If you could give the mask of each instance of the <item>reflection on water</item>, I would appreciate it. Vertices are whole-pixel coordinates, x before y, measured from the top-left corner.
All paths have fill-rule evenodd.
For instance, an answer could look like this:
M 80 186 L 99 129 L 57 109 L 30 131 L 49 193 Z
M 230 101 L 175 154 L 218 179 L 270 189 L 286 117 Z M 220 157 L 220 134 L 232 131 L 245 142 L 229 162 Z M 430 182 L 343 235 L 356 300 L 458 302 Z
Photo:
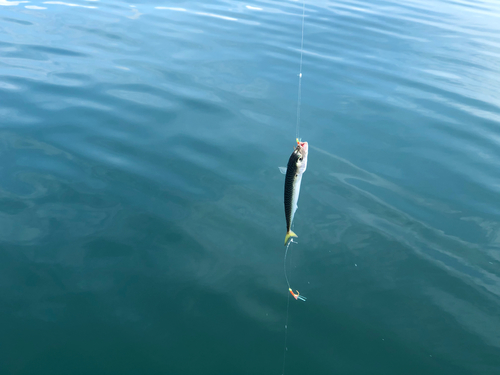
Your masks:
M 95 9 L 97 8 L 96 6 L 92 6 L 76 4 L 63 2 L 55 1 L 47 1 L 42 3 L 44 4 L 63 5 L 73 7 L 79 7 L 91 9 Z

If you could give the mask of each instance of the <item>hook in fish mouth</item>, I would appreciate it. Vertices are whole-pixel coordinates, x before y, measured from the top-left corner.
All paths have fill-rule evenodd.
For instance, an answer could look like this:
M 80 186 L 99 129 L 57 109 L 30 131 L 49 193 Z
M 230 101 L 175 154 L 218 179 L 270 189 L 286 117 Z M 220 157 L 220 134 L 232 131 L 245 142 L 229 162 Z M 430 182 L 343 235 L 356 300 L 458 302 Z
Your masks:
M 308 150 L 308 142 L 301 142 L 301 139 L 297 138 L 296 138 L 297 145 L 304 149 L 305 149 L 306 153 Z

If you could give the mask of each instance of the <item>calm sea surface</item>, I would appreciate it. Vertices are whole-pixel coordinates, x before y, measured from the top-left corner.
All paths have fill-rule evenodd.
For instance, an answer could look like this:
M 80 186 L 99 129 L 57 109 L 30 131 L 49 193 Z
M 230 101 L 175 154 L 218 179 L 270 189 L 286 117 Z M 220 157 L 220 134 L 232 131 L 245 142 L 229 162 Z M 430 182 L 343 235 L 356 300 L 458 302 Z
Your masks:
M 0 1 L 0 373 L 43 375 L 201 374 L 226 375 L 282 374 L 287 303 L 289 312 L 285 374 L 416 375 L 500 374 L 500 3 L 493 0 L 374 0 L 306 1 L 300 135 L 311 147 L 294 226 L 299 238 L 289 249 L 288 270 L 292 287 L 308 298 L 306 303 L 289 299 L 283 268 L 285 224 L 283 205 L 283 176 L 277 168 L 285 165 L 294 148 L 303 3 L 290 1 L 149 1 L 138 3 L 118 1 Z

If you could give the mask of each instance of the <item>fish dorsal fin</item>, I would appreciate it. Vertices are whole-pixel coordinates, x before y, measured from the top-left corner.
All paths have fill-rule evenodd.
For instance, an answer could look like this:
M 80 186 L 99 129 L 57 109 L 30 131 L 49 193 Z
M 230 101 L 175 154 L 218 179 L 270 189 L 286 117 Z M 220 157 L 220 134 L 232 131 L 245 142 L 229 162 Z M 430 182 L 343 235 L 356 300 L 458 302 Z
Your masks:
M 287 169 L 286 167 L 279 167 L 280 172 L 285 175 L 286 175 Z

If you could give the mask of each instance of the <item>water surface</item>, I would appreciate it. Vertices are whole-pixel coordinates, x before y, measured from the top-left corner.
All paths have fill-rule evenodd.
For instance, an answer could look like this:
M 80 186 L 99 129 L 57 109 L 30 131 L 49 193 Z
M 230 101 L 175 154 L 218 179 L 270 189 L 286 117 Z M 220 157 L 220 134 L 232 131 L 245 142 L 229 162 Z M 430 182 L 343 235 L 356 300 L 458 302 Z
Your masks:
M 282 374 L 288 292 L 283 272 L 285 222 L 283 210 L 283 177 L 277 168 L 286 164 L 294 144 L 303 3 L 290 1 L 145 2 L 97 1 L 0 1 L 0 333 L 2 374 Z M 300 135 L 311 147 L 294 226 L 299 243 L 290 246 L 290 285 L 309 298 L 305 304 L 290 300 L 285 374 L 499 374 L 500 362 L 500 93 L 500 6 L 495 1 L 306 1 Z

